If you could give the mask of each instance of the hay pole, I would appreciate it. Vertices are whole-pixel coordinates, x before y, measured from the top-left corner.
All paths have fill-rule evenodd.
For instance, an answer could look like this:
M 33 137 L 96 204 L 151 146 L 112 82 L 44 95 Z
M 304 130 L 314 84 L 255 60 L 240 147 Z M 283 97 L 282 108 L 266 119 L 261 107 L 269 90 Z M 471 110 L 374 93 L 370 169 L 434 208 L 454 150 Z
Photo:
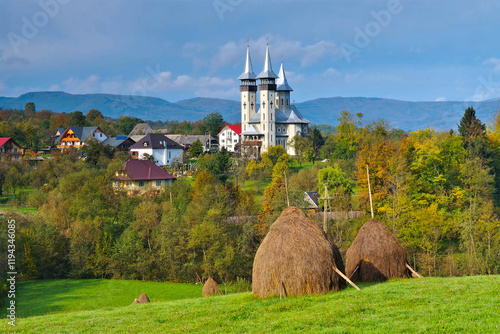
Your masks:
M 373 207 L 372 201 L 371 190 L 369 174 L 369 169 L 368 164 L 366 164 L 367 174 L 367 178 L 369 194 L 370 203 L 371 213 L 371 217 L 374 218 Z
M 408 263 L 406 263 L 406 267 L 416 276 L 419 278 L 422 278 L 422 276 L 415 271 Z
M 290 206 L 289 199 L 287 184 L 287 180 L 286 173 L 284 170 L 285 185 L 286 191 L 287 200 L 287 204 L 288 208 Z
M 333 265 L 333 269 L 342 277 L 351 285 L 357 290 L 360 291 L 360 288 L 355 285 L 349 278 L 342 273 L 339 269 L 334 266 Z
M 354 270 L 349 277 L 350 280 L 354 274 L 359 268 L 359 263 L 356 268 Z

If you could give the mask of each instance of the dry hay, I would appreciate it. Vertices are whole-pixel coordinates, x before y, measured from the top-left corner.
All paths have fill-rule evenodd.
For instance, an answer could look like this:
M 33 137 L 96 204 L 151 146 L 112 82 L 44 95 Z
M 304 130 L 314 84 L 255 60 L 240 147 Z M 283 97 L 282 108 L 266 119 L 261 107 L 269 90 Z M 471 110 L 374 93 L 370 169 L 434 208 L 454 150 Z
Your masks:
M 209 277 L 207 281 L 205 283 L 202 291 L 202 295 L 205 297 L 209 297 L 213 295 L 220 295 L 223 293 L 222 292 L 218 284 L 210 277 Z
M 140 304 L 140 303 L 136 298 L 133 303 L 132 302 L 132 306 L 134 304 Z
M 384 281 L 390 278 L 406 278 L 411 277 L 410 271 L 406 268 L 407 260 L 406 252 L 403 246 L 394 234 L 388 228 L 378 221 L 372 218 L 367 221 L 360 229 L 353 243 L 346 253 L 346 273 L 349 278 L 352 274 L 351 281 L 373 282 Z
M 291 295 L 295 296 L 317 294 L 325 294 L 332 290 L 338 291 L 346 286 L 346 282 L 334 270 L 334 266 L 344 273 L 344 266 L 339 252 L 336 246 L 328 240 L 326 235 L 316 222 L 305 215 L 303 211 L 295 207 L 287 207 L 272 225 L 257 252 L 254 260 L 252 280 L 252 293 L 262 298 L 273 295 L 287 296 Z
M 140 302 L 138 303 L 150 303 L 150 301 L 146 294 L 144 293 L 142 293 L 139 297 L 138 301 Z

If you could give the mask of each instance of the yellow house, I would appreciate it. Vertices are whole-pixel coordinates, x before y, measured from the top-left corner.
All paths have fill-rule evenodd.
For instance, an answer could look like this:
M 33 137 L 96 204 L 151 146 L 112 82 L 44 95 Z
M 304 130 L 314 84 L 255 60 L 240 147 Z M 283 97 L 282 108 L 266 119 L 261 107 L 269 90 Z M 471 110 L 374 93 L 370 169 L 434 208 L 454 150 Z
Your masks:
M 132 159 L 125 163 L 120 171 L 116 172 L 113 185 L 115 189 L 126 190 L 162 189 L 166 185 L 177 179 L 175 177 L 154 164 L 153 162 L 146 160 L 140 160 Z
M 20 161 L 24 153 L 24 148 L 16 142 L 13 138 L 9 137 L 0 137 L 0 162 L 15 161 Z
M 103 142 L 108 138 L 106 134 L 98 127 L 68 127 L 59 137 L 56 142 L 58 148 L 62 150 L 66 149 L 71 147 L 80 148 L 85 145 L 86 141 L 93 138 L 99 141 Z

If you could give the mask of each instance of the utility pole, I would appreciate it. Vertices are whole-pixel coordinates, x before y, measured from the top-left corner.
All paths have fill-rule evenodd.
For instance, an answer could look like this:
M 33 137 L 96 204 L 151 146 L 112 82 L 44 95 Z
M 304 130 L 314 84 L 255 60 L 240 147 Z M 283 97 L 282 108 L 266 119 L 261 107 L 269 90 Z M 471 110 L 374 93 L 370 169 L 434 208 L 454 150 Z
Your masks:
M 373 206 L 372 201 L 371 190 L 369 174 L 369 169 L 367 164 L 366 163 L 367 174 L 367 178 L 369 194 L 370 203 L 371 213 L 371 217 L 374 218 Z
M 327 206 L 330 206 L 330 199 L 331 199 L 334 197 L 330 197 L 329 198 L 327 185 L 329 184 L 328 180 L 327 182 L 324 182 L 325 190 L 325 195 L 324 197 L 320 197 L 320 199 L 324 199 L 324 221 L 323 228 L 325 233 L 327 233 Z

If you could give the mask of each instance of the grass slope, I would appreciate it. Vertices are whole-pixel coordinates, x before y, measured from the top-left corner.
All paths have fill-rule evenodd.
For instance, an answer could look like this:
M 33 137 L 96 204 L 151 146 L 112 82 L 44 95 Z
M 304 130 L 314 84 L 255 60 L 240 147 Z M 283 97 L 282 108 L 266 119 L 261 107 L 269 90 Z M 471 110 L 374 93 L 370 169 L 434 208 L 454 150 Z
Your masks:
M 89 311 L 41 316 L 20 319 L 16 328 L 8 327 L 6 321 L 0 324 L 0 329 L 36 333 L 56 332 L 61 333 L 81 332 L 86 333 L 156 333 L 160 332 L 177 333 L 193 332 L 212 333 L 284 333 L 289 332 L 334 333 L 401 333 L 428 332 L 432 333 L 467 332 L 500 332 L 500 276 L 477 276 L 456 278 L 431 278 L 404 280 L 394 280 L 383 284 L 361 285 L 362 291 L 357 291 L 352 288 L 319 296 L 293 297 L 284 299 L 274 298 L 258 300 L 249 293 L 235 294 L 218 297 L 190 299 L 141 305 L 133 305 Z
M 151 302 L 162 302 L 190 298 L 201 297 L 202 286 L 192 284 L 168 283 L 125 280 L 114 280 L 96 279 L 94 280 L 53 280 L 22 282 L 18 282 L 16 286 L 16 309 L 18 317 L 23 318 L 51 313 L 72 312 L 101 309 L 109 309 L 117 307 L 130 305 L 142 292 L 146 293 Z M 4 319 L 7 311 L 3 306 L 0 314 Z M 8 300 L 4 298 L 2 306 L 7 304 Z

